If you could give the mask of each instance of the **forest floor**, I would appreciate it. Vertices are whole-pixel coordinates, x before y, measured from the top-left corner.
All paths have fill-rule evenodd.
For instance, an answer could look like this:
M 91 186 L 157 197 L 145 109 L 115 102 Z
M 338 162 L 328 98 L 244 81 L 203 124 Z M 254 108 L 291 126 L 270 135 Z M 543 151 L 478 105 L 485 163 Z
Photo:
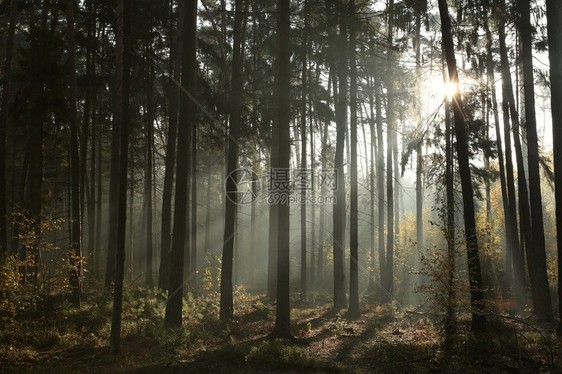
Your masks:
M 487 331 L 476 337 L 468 332 L 469 324 L 459 320 L 456 337 L 450 348 L 445 351 L 440 317 L 416 312 L 400 311 L 390 305 L 378 306 L 363 304 L 361 317 L 354 321 L 348 321 L 343 313 L 334 315 L 330 312 L 328 299 L 305 303 L 294 302 L 292 312 L 292 330 L 295 340 L 285 341 L 268 339 L 268 334 L 272 331 L 275 312 L 274 306 L 262 295 L 252 295 L 238 291 L 235 296 L 235 320 L 228 323 L 218 321 L 218 295 L 188 300 L 184 308 L 184 327 L 176 332 L 163 328 L 164 299 L 154 292 L 138 289 L 125 293 L 121 353 L 114 356 L 108 352 L 111 305 L 99 296 L 87 296 L 80 311 L 65 305 L 56 308 L 51 304 L 18 319 L 0 318 L 0 372 L 79 373 L 256 373 L 367 373 L 466 372 L 473 373 L 562 372 L 562 347 L 552 327 L 540 327 L 527 320 L 499 316 L 489 319 Z

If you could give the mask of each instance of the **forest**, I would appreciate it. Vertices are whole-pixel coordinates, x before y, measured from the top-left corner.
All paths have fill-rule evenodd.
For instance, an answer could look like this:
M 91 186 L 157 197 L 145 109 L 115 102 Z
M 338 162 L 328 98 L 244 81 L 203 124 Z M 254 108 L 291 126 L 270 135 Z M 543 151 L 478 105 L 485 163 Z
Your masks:
M 546 0 L 2 0 L 0 8 L 0 372 L 185 373 L 399 373 L 423 372 L 562 373 L 562 144 L 562 94 L 562 1 Z

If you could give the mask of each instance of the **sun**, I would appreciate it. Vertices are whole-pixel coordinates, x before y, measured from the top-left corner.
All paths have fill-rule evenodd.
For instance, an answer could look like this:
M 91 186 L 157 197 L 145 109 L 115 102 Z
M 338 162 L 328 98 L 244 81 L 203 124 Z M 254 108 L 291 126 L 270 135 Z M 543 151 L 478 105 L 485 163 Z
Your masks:
M 443 104 L 444 100 L 450 101 L 455 95 L 459 93 L 459 86 L 457 82 L 444 81 L 443 76 L 436 74 L 428 77 L 422 84 L 421 89 L 423 100 L 428 111 L 428 115 Z
M 446 81 L 448 82 L 441 82 L 441 90 L 443 94 L 443 96 L 450 100 L 451 100 L 453 96 L 457 94 L 459 91 L 458 87 L 458 83 L 454 82 Z

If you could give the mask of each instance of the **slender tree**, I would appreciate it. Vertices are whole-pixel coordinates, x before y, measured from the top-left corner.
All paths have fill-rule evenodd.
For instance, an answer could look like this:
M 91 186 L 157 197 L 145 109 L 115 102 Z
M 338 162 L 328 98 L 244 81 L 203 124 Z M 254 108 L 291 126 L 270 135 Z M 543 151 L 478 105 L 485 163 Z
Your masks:
M 77 100 L 76 69 L 76 53 L 73 0 L 66 0 L 67 33 L 68 55 L 69 61 L 68 65 L 69 95 L 69 127 L 70 131 L 69 142 L 70 149 L 71 193 L 71 214 L 72 220 L 70 238 L 70 251 L 69 255 L 71 268 L 70 272 L 69 281 L 72 291 L 71 303 L 76 307 L 80 307 L 80 293 L 81 287 L 80 283 L 82 250 L 81 251 L 82 235 L 82 227 L 80 197 L 80 165 L 78 143 L 78 123 Z
M 560 104 L 562 101 L 562 73 L 558 67 L 562 66 L 562 36 L 559 31 L 557 25 L 562 24 L 562 3 L 554 0 L 547 0 L 547 22 L 549 49 L 552 112 L 553 128 L 553 144 L 562 144 L 562 107 Z M 556 200 L 556 219 L 558 254 L 558 294 L 559 300 L 562 300 L 562 150 L 558 147 L 554 147 L 555 196 Z M 562 302 L 559 301 L 559 311 L 560 317 L 558 333 L 562 336 Z
M 542 198 L 540 184 L 539 156 L 536 117 L 532 47 L 531 22 L 530 11 L 531 7 L 530 0 L 518 0 L 518 7 L 521 17 L 519 24 L 519 30 L 521 38 L 521 60 L 522 64 L 525 114 L 525 123 L 527 139 L 528 155 L 529 187 L 529 196 L 531 215 L 532 247 L 526 249 L 534 255 L 530 258 L 529 266 L 535 269 L 535 290 L 536 307 L 534 311 L 540 321 L 549 322 L 554 319 L 546 269 L 546 253 L 544 232 Z
M 498 27 L 500 54 L 500 65 L 502 77 L 502 93 L 503 99 L 502 104 L 506 158 L 506 180 L 508 195 L 509 207 L 513 216 L 512 220 L 517 219 L 517 203 L 519 208 L 519 236 L 516 224 L 513 229 L 514 239 L 515 244 L 512 248 L 513 267 L 514 267 L 515 284 L 520 283 L 522 293 L 525 288 L 524 265 L 524 252 L 529 256 L 531 252 L 524 250 L 532 245 L 528 190 L 527 182 L 525 176 L 525 168 L 519 127 L 519 117 L 516 107 L 516 103 L 513 93 L 513 87 L 506 43 L 504 22 L 502 18 Z M 515 157 L 517 168 L 517 187 L 519 198 L 516 202 L 515 184 L 511 148 L 511 139 L 512 135 L 515 152 Z M 532 290 L 536 285 L 534 281 L 535 272 L 530 268 L 529 276 Z
M 87 205 L 86 212 L 82 211 L 82 216 L 87 215 L 88 229 L 86 248 L 89 262 L 90 275 L 97 277 L 97 265 L 95 249 L 96 243 L 96 210 L 95 212 L 96 200 L 95 194 L 96 188 L 96 161 L 97 133 L 96 129 L 97 109 L 97 87 L 91 83 L 96 82 L 97 44 L 96 35 L 97 29 L 95 1 L 89 1 L 86 5 L 87 38 L 86 59 L 86 80 L 88 83 L 85 94 L 83 116 L 83 132 L 86 133 L 88 128 L 91 139 L 90 153 L 89 182 L 88 186 L 82 186 L 86 191 Z M 85 161 L 87 154 L 87 149 L 83 148 L 81 151 L 80 159 L 83 167 L 83 180 L 88 174 Z
M 278 0 L 278 7 L 279 20 L 278 25 L 278 33 L 279 41 L 276 60 L 277 70 L 276 82 L 277 96 L 277 120 L 276 125 L 278 129 L 278 156 L 277 163 L 273 165 L 274 171 L 289 170 L 290 162 L 290 114 L 289 93 L 291 72 L 290 67 L 290 50 L 289 43 L 290 21 L 290 0 Z M 279 192 L 281 197 L 275 203 L 277 207 L 277 222 L 278 226 L 277 233 L 277 296 L 275 326 L 271 335 L 276 338 L 292 338 L 290 330 L 289 268 L 290 234 L 290 216 L 289 195 L 290 191 L 286 188 L 282 188 Z M 274 184 L 276 179 L 272 176 Z
M 394 78 L 391 73 L 393 61 L 396 55 L 394 49 L 393 43 L 394 13 L 394 0 L 389 0 L 387 8 L 388 12 L 387 27 L 387 79 L 387 103 L 386 107 L 387 129 L 386 167 L 387 231 L 386 256 L 384 260 L 385 271 L 385 275 L 382 279 L 382 284 L 385 294 L 383 297 L 386 301 L 391 297 L 393 290 L 393 265 L 395 234 L 395 216 L 399 213 L 395 210 L 394 181 L 393 160 L 395 144 L 396 120 L 395 105 L 396 96 L 394 90 Z
M 151 65 L 147 63 L 146 96 L 145 127 L 145 153 L 144 186 L 144 206 L 146 259 L 145 264 L 145 283 L 148 288 L 154 287 L 153 276 L 153 188 L 153 134 L 154 130 L 153 126 L 154 110 L 152 86 L 153 86 L 153 69 Z M 148 54 L 152 53 L 149 49 Z
M 445 323 L 445 346 L 450 349 L 456 327 L 455 318 L 455 298 L 456 294 L 454 285 L 455 269 L 455 210 L 454 181 L 454 153 L 452 145 L 453 139 L 450 108 L 451 108 L 451 101 L 446 97 L 444 97 L 445 115 L 445 130 L 446 144 L 445 151 L 446 169 L 445 173 L 446 195 L 446 217 L 447 261 L 447 299 Z M 446 82 L 445 70 L 443 71 L 443 77 Z
M 347 30 L 348 27 L 347 12 L 345 5 L 342 1 L 339 5 L 339 26 L 338 49 L 343 52 L 339 54 L 338 67 L 339 87 L 337 100 L 335 97 L 336 104 L 336 125 L 337 127 L 335 159 L 334 163 L 337 175 L 336 174 L 337 185 L 334 191 L 335 202 L 333 206 L 333 262 L 334 284 L 333 291 L 334 295 L 333 304 L 333 310 L 336 311 L 346 307 L 347 303 L 345 289 L 344 259 L 345 237 L 345 185 L 344 162 L 344 150 L 347 126 L 347 97 L 348 61 L 345 51 L 348 45 Z
M 382 118 L 381 89 L 381 83 L 378 77 L 375 80 L 375 97 L 376 119 L 376 133 L 377 139 L 376 162 L 377 194 L 378 204 L 377 209 L 378 215 L 377 219 L 378 229 L 377 235 L 378 239 L 379 261 L 379 268 L 381 283 L 386 277 L 386 259 L 385 236 L 385 195 L 384 172 L 385 168 L 384 153 L 383 123 Z
M 461 182 L 464 213 L 466 246 L 467 250 L 472 316 L 472 331 L 482 331 L 485 327 L 486 318 L 483 311 L 484 305 L 483 287 L 476 227 L 473 197 L 473 190 L 469 160 L 468 138 L 460 94 L 458 90 L 453 96 L 452 101 L 457 154 L 459 171 Z M 438 0 L 444 49 L 448 68 L 449 81 L 458 86 L 458 76 L 452 33 L 451 21 L 446 0 Z
M 121 108 L 121 123 L 113 124 L 119 126 L 119 147 L 120 145 L 118 192 L 117 229 L 117 242 L 113 244 L 113 252 L 116 256 L 115 261 L 116 266 L 115 271 L 112 318 L 109 347 L 112 354 L 116 354 L 120 351 L 121 339 L 121 325 L 123 294 L 124 268 L 125 260 L 126 219 L 128 154 L 129 140 L 129 112 L 130 70 L 132 40 L 131 39 L 131 22 L 132 0 L 120 0 L 118 4 L 117 22 L 118 36 L 121 40 L 120 46 L 123 48 L 116 51 L 117 59 L 116 72 L 120 70 L 120 73 L 116 73 L 116 77 L 122 81 L 116 81 L 120 94 L 115 95 L 120 99 L 118 104 Z
M 108 217 L 108 232 L 107 236 L 108 240 L 106 261 L 105 288 L 106 292 L 110 290 L 112 285 L 115 280 L 116 259 L 115 246 L 117 242 L 117 221 L 119 201 L 119 184 L 120 146 L 119 139 L 122 120 L 122 91 L 123 77 L 120 75 L 123 73 L 122 64 L 123 53 L 116 53 L 116 68 L 115 72 L 116 76 L 115 80 L 113 118 L 113 123 L 111 137 L 111 152 L 110 169 Z M 122 39 L 123 33 L 119 28 L 123 26 L 120 22 L 116 22 L 117 26 L 115 41 L 115 47 L 118 52 L 124 48 Z M 119 17 L 117 21 L 121 21 Z
M 420 128 L 419 138 L 417 139 L 416 146 L 416 240 L 418 253 L 421 255 L 424 245 L 424 234 L 423 229 L 424 225 L 423 218 L 423 155 L 422 151 L 423 139 L 423 129 Z M 416 70 L 416 77 L 420 77 L 421 71 L 421 13 L 426 10 L 427 5 L 426 1 L 422 1 L 415 5 L 415 34 L 416 42 L 415 46 Z M 422 112 L 418 110 L 418 116 Z
M 165 326 L 177 328 L 182 326 L 182 306 L 184 282 L 184 263 L 186 239 L 186 232 L 188 225 L 188 209 L 187 205 L 189 186 L 188 179 L 189 149 L 191 129 L 194 124 L 195 105 L 190 98 L 194 91 L 196 86 L 195 82 L 197 69 L 196 60 L 196 35 L 197 13 L 197 0 L 183 0 L 184 23 L 182 31 L 183 35 L 181 84 L 184 91 L 181 96 L 178 121 L 176 176 L 173 233 L 171 246 L 170 267 L 170 277 L 168 287 L 168 296 L 165 314 Z
M 300 165 L 303 175 L 308 175 L 307 166 L 307 154 L 306 150 L 307 128 L 307 84 L 306 80 L 308 71 L 307 66 L 307 50 L 308 44 L 307 39 L 309 31 L 308 28 L 308 1 L 304 0 L 304 21 L 302 49 L 302 72 L 301 95 L 301 161 Z M 300 246 L 301 244 L 301 266 L 300 279 L 301 297 L 306 301 L 307 293 L 307 247 L 306 202 L 305 204 L 307 186 L 303 184 L 307 182 L 306 179 L 300 187 L 301 205 L 300 215 L 301 225 Z
M 6 174 L 6 133 L 8 122 L 9 112 L 8 114 L 11 93 L 12 73 L 12 64 L 14 48 L 14 42 L 17 17 L 17 0 L 10 0 L 10 11 L 7 35 L 4 65 L 4 75 L 1 100 L 0 105 L 0 261 L 6 254 L 8 249 L 7 230 Z
M 198 215 L 197 192 L 197 127 L 193 125 L 191 136 L 191 182 L 191 214 L 190 245 L 191 247 L 190 258 L 189 278 L 194 292 L 198 291 L 197 266 L 198 257 L 197 248 L 197 227 L 198 223 L 197 219 Z
M 178 122 L 179 86 L 180 84 L 183 40 L 182 35 L 184 14 L 182 1 L 180 0 L 178 8 L 178 25 L 176 31 L 173 26 L 173 10 L 170 9 L 170 20 L 169 31 L 172 44 L 170 48 L 172 52 L 171 54 L 170 69 L 173 70 L 169 84 L 170 100 L 168 106 L 168 128 L 166 150 L 164 178 L 162 196 L 160 261 L 158 285 L 160 289 L 167 289 L 170 273 L 171 234 L 172 230 L 172 202 L 174 182 L 174 173 L 176 158 L 177 128 Z M 174 2 L 170 0 L 170 8 Z
M 509 131 L 505 135 L 505 159 L 502 147 L 502 135 L 496 92 L 494 69 L 495 65 L 492 52 L 492 34 L 487 20 L 486 22 L 486 36 L 487 40 L 486 49 L 486 65 L 488 80 L 489 101 L 491 103 L 495 126 L 498 153 L 499 175 L 505 226 L 506 252 L 506 267 L 508 275 L 511 271 L 512 265 L 516 263 L 515 256 L 519 256 L 520 251 L 517 225 L 516 206 L 511 147 L 511 137 Z M 523 288 L 521 284 L 522 274 L 518 274 L 518 267 L 514 266 L 514 295 L 516 299 L 517 309 L 521 310 L 524 305 L 524 299 Z M 503 103 L 504 125 L 509 126 L 509 114 L 507 98 Z
M 358 174 L 357 151 L 357 79 L 356 46 L 356 31 L 355 22 L 356 11 L 355 0 L 349 0 L 349 15 L 351 20 L 349 30 L 349 44 L 350 56 L 349 60 L 350 68 L 350 146 L 351 150 L 350 181 L 350 268 L 350 289 L 348 315 L 349 318 L 356 318 L 360 315 L 359 304 L 359 269 L 358 265 L 359 255 L 358 222 Z
M 235 229 L 238 197 L 237 192 L 239 176 L 237 171 L 238 165 L 238 151 L 239 131 L 241 120 L 241 115 L 242 73 L 242 28 L 244 0 L 235 0 L 235 20 L 233 42 L 233 53 L 231 83 L 231 91 L 229 101 L 229 126 L 227 160 L 226 177 L 225 218 L 221 270 L 220 301 L 220 320 L 229 320 L 233 318 L 234 309 L 233 304 L 233 269 L 234 247 Z

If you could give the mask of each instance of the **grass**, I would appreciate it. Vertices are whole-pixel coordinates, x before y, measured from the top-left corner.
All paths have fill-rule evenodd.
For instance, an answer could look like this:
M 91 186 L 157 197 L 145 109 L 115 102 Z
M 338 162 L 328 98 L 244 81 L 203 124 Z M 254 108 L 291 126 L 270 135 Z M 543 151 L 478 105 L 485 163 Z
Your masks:
M 451 349 L 445 353 L 439 319 L 423 315 L 398 312 L 390 306 L 361 305 L 363 313 L 359 319 L 348 322 L 343 311 L 335 315 L 330 314 L 329 300 L 318 297 L 315 302 L 295 303 L 291 313 L 294 341 L 269 340 L 275 314 L 274 305 L 261 295 L 251 295 L 238 290 L 235 306 L 235 319 L 227 323 L 218 320 L 218 295 L 212 294 L 199 298 L 188 298 L 184 307 L 184 327 L 178 331 L 163 328 L 164 299 L 157 292 L 134 288 L 125 293 L 121 353 L 115 357 L 109 354 L 107 346 L 110 328 L 111 305 L 95 294 L 86 295 L 81 309 L 76 310 L 63 303 L 44 316 L 39 311 L 0 318 L 0 372 L 65 372 L 96 373 L 101 372 L 124 373 L 133 372 L 246 373 L 275 372 L 353 373 L 448 372 L 557 372 L 561 370 L 560 341 L 552 331 L 510 319 L 497 319 L 490 322 L 489 331 L 479 336 L 473 336 L 467 330 L 468 324 L 460 320 L 458 333 Z

